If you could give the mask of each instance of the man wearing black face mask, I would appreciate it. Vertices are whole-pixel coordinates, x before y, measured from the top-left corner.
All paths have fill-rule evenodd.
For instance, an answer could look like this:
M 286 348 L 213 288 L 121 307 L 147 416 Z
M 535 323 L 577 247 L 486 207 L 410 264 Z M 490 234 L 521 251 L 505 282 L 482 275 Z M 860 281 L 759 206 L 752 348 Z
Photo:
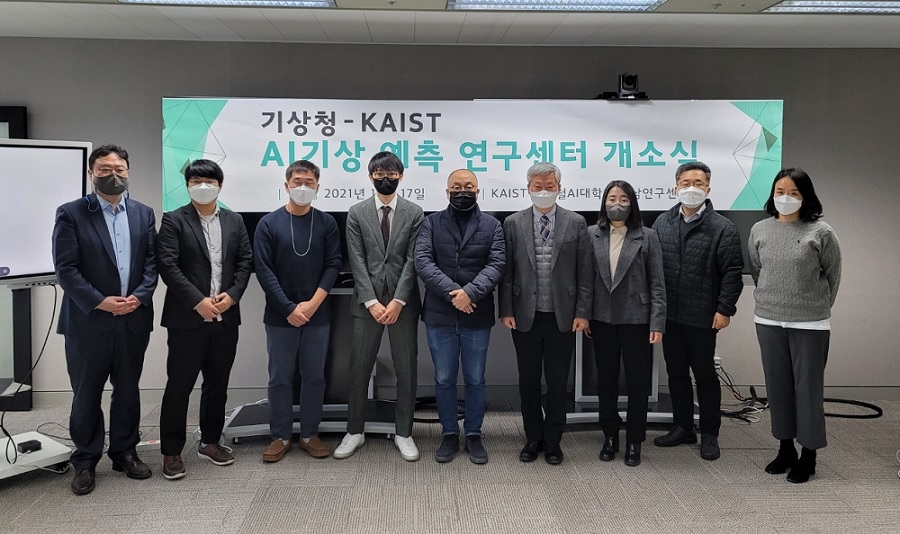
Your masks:
M 376 190 L 375 195 L 351 207 L 348 213 L 346 228 L 349 259 L 354 277 L 353 331 L 348 408 L 347 433 L 332 455 L 338 459 L 348 458 L 365 443 L 364 431 L 367 408 L 367 387 L 385 328 L 388 330 L 397 382 L 397 391 L 395 443 L 405 461 L 418 461 L 419 453 L 411 435 L 417 383 L 417 320 L 421 309 L 418 284 L 415 277 L 413 254 L 415 242 L 424 214 L 419 206 L 397 195 L 395 190 L 403 179 L 404 165 L 397 156 L 389 152 L 379 152 L 373 156 L 368 167 L 370 178 Z
M 491 328 L 495 323 L 494 290 L 501 280 L 506 262 L 506 248 L 501 224 L 492 216 L 481 212 L 477 205 L 479 191 L 477 178 L 471 171 L 461 169 L 449 174 L 447 190 L 450 205 L 446 210 L 429 215 L 424 221 L 416 243 L 415 256 L 416 269 L 426 288 L 422 318 L 426 325 L 427 338 L 435 369 L 435 389 L 438 413 L 442 428 L 442 443 L 435 453 L 435 461 L 442 463 L 452 461 L 459 449 L 459 427 L 457 421 L 457 376 L 461 360 L 465 387 L 465 447 L 471 462 L 484 465 L 489 459 L 482 441 L 482 425 L 485 409 L 485 386 L 484 373 Z
M 94 150 L 89 157 L 89 170 L 95 193 L 58 207 L 53 234 L 53 253 L 56 277 L 64 293 L 57 332 L 64 335 L 67 368 L 74 391 L 69 429 L 75 448 L 71 460 L 76 472 L 70 488 L 77 496 L 89 493 L 95 488 L 95 468 L 102 456 L 105 439 L 104 417 L 101 407 L 103 389 L 108 379 L 114 385 L 109 414 L 109 444 L 107 452 L 113 469 L 135 479 L 149 479 L 151 471 L 134 452 L 139 439 L 140 404 L 138 384 L 153 322 L 152 296 L 157 285 L 155 216 L 151 208 L 123 196 L 128 184 L 129 161 L 127 152 L 119 146 L 105 145 Z

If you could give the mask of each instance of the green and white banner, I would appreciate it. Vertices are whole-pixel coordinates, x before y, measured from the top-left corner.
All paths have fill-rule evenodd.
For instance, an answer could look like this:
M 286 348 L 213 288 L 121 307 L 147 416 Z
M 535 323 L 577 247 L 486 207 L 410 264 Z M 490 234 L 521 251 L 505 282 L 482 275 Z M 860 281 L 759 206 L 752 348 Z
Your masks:
M 451 171 L 466 167 L 478 176 L 481 190 L 480 207 L 488 211 L 516 211 L 530 204 L 526 188 L 526 169 L 535 162 L 552 162 L 562 170 L 560 205 L 578 211 L 598 210 L 605 185 L 613 179 L 626 180 L 637 189 L 642 210 L 666 210 L 674 204 L 674 171 L 681 162 L 701 160 L 712 168 L 711 196 L 717 209 L 760 210 L 781 163 L 783 101 L 572 101 L 550 100 L 405 101 L 261 99 L 165 98 L 163 102 L 163 210 L 172 210 L 189 202 L 182 171 L 191 160 L 203 158 L 219 162 L 226 176 L 219 202 L 238 212 L 268 212 L 285 203 L 285 168 L 295 160 L 308 159 L 322 168 L 316 207 L 326 211 L 343 211 L 374 193 L 366 167 L 373 154 L 385 150 L 396 153 L 407 167 L 398 193 L 430 212 L 447 207 L 446 180 Z

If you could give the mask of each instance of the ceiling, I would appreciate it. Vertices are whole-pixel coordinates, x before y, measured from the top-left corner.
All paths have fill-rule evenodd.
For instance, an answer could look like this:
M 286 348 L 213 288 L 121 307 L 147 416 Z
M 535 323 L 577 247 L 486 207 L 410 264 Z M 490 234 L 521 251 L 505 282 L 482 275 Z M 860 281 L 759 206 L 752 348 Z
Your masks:
M 442 0 L 337 0 L 338 9 L 151 6 L 122 4 L 115 0 L 0 1 L 0 37 L 76 38 L 237 42 L 334 43 L 445 45 L 505 45 L 777 48 L 900 48 L 900 15 L 824 15 L 764 14 L 759 12 L 776 2 L 772 0 L 670 0 L 652 13 L 603 13 L 446 11 Z

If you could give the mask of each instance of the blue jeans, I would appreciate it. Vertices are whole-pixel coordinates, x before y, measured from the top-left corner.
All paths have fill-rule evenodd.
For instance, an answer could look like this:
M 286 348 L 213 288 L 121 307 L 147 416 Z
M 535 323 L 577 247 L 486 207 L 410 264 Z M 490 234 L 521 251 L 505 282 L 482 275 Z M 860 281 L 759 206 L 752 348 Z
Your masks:
M 426 325 L 427 338 L 435 369 L 435 391 L 437 408 L 443 435 L 456 435 L 460 432 L 457 420 L 457 377 L 461 360 L 465 388 L 465 411 L 464 430 L 466 436 L 476 435 L 480 436 L 485 410 L 485 384 L 484 373 L 491 328 L 463 328 L 458 325 L 452 326 L 434 326 Z

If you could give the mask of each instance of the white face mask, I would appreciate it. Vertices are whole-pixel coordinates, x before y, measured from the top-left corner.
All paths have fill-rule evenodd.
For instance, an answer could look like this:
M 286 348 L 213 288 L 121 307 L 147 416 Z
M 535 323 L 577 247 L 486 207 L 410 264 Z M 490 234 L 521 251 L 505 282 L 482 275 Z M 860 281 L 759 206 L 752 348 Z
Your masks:
M 305 206 L 311 204 L 316 197 L 317 191 L 316 189 L 311 189 L 304 185 L 300 186 L 289 190 L 290 197 L 293 202 L 298 205 Z
M 704 202 L 706 198 L 706 192 L 702 189 L 691 186 L 679 190 L 677 194 L 678 200 L 687 208 L 692 209 L 700 207 Z
M 539 208 L 544 209 L 552 207 L 555 203 L 559 193 L 558 192 L 544 191 L 540 191 L 538 192 L 529 192 L 531 198 L 534 205 Z
M 199 184 L 194 186 L 189 187 L 188 190 L 191 200 L 201 205 L 205 205 L 215 201 L 217 199 L 219 192 L 219 187 L 207 184 Z
M 794 197 L 787 195 L 782 195 L 780 196 L 774 197 L 773 201 L 776 209 L 781 215 L 791 215 L 797 212 L 802 205 L 802 201 Z

